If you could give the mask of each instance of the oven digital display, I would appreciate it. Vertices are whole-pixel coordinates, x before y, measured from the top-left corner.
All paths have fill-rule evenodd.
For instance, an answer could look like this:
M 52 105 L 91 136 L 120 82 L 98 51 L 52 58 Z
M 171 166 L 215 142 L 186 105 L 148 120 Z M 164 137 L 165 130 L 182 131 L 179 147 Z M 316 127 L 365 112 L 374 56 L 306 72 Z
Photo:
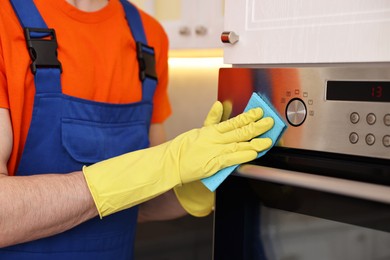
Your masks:
M 353 101 L 358 101 L 381 102 L 390 102 L 390 82 L 370 81 L 327 81 L 326 100 Z

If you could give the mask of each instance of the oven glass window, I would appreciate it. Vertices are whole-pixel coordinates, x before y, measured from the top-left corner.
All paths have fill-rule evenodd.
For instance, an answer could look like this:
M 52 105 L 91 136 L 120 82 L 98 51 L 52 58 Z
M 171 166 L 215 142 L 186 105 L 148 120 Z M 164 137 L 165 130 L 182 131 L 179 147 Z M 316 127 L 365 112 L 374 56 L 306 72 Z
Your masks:
M 259 210 L 260 221 L 256 232 L 260 233 L 259 247 L 262 247 L 265 253 L 266 259 L 295 260 L 378 260 L 390 259 L 390 233 L 356 226 L 291 212 L 264 207 L 260 207 Z

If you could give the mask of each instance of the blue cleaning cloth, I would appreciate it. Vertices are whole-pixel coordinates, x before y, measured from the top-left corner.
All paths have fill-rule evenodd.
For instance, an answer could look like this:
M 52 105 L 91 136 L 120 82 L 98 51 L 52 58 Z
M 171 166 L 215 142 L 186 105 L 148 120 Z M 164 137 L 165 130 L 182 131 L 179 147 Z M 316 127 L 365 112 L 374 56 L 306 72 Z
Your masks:
M 273 142 L 271 147 L 267 150 L 263 151 L 259 153 L 257 158 L 262 156 L 277 143 L 280 138 L 287 127 L 286 125 L 279 115 L 266 98 L 257 93 L 253 93 L 244 111 L 250 110 L 250 109 L 258 107 L 262 108 L 264 113 L 264 117 L 272 117 L 274 120 L 274 124 L 273 128 L 268 131 L 260 136 L 259 137 L 263 138 L 267 137 L 272 139 Z M 238 167 L 238 165 L 234 165 L 223 169 L 219 171 L 214 175 L 207 178 L 202 179 L 203 184 L 211 191 L 215 191 L 220 184 Z

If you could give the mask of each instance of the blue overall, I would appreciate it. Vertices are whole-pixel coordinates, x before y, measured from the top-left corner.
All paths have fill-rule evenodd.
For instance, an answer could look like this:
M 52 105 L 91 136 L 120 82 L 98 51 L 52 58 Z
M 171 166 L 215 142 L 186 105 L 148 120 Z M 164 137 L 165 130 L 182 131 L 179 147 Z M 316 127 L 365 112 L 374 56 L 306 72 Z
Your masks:
M 156 87 L 157 79 L 142 73 L 142 101 L 128 104 L 110 104 L 90 101 L 62 94 L 60 77 L 61 69 L 57 67 L 43 66 L 36 64 L 35 79 L 35 85 L 36 91 L 31 124 L 21 161 L 17 171 L 17 175 L 24 175 L 54 173 L 68 173 L 74 171 L 80 171 L 83 165 L 88 165 L 124 153 L 148 147 L 149 143 L 148 134 L 153 106 L 152 101 Z M 133 248 L 137 215 L 137 206 L 101 219 L 97 217 L 61 234 L 5 248 L 0 249 L 0 259 L 24 259 L 28 260 L 37 259 L 41 260 L 66 259 L 105 259 L 112 260 L 133 258 Z M 24 28 L 47 28 L 32 0 L 10 0 Z M 137 42 L 141 42 L 142 52 L 154 56 L 154 50 L 146 45 L 146 39 L 138 11 L 125 0 L 121 0 L 134 38 Z M 33 30 L 30 35 L 33 39 L 43 37 L 44 32 Z

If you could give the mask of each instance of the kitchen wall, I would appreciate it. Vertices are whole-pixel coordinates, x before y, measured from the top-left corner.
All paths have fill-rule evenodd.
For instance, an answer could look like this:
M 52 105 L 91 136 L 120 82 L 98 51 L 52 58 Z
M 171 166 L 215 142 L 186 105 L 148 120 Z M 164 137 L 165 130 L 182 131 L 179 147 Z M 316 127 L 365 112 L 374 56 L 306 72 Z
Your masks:
M 210 108 L 217 98 L 218 74 L 219 68 L 223 66 L 223 61 L 221 57 L 199 57 L 195 58 L 177 57 L 175 58 L 170 58 L 169 63 L 170 70 L 169 95 L 172 105 L 173 113 L 166 123 L 167 136 L 170 139 L 181 133 L 194 128 L 201 127 L 206 116 Z
M 222 58 L 218 57 L 209 58 L 203 57 L 194 58 L 193 54 L 186 57 L 182 57 L 170 58 L 169 63 L 170 72 L 169 73 L 169 95 L 171 102 L 173 113 L 166 123 L 167 138 L 171 139 L 180 134 L 186 131 L 197 127 L 201 127 L 209 109 L 216 100 L 217 96 L 218 72 L 219 68 L 224 66 Z M 169 221 L 140 224 L 138 228 L 135 250 L 135 260 L 203 260 L 212 259 L 213 214 L 203 218 L 197 218 L 189 216 L 175 220 Z

